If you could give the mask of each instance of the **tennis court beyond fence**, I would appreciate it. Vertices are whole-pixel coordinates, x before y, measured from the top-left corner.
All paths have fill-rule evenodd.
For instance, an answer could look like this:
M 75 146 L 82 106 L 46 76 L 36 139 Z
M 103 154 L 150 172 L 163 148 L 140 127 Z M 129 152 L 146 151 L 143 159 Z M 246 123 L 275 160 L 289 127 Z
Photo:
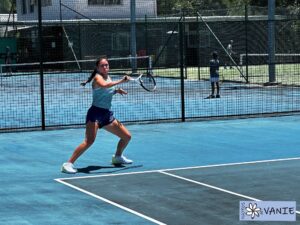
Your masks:
M 9 32 L 11 47 L 12 63 L 7 65 L 0 57 L 0 132 L 33 129 L 44 129 L 84 125 L 86 111 L 91 103 L 90 86 L 81 87 L 80 83 L 86 79 L 94 68 L 94 62 L 98 57 L 105 56 L 110 59 L 112 79 L 117 79 L 125 73 L 151 71 L 156 79 L 157 89 L 154 93 L 147 93 L 132 81 L 121 86 L 130 93 L 125 96 L 116 96 L 113 103 L 113 110 L 118 118 L 123 122 L 131 123 L 204 119 L 229 118 L 288 114 L 300 112 L 300 46 L 299 37 L 300 27 L 299 18 L 289 14 L 276 15 L 274 20 L 269 20 L 267 16 L 254 14 L 250 5 L 248 11 L 235 16 L 228 14 L 220 16 L 211 12 L 201 11 L 178 14 L 170 17 L 138 17 L 136 23 L 136 57 L 130 57 L 130 23 L 129 19 L 119 20 L 96 19 L 92 20 L 80 19 L 76 20 L 42 21 L 41 25 L 33 21 L 27 23 L 2 24 L 13 28 Z M 218 52 L 220 63 L 221 99 L 204 99 L 210 94 L 209 63 L 213 50 Z M 275 46 L 273 56 L 269 51 L 269 46 Z M 274 32 L 271 42 L 269 34 L 270 27 Z M 229 42 L 233 52 L 225 50 Z M 42 26 L 43 34 L 38 33 L 38 26 Z M 39 45 L 39 40 L 43 40 L 43 45 Z M 143 59 L 140 63 L 138 59 Z
M 227 73 L 221 87 L 221 99 L 205 99 L 210 93 L 210 81 L 204 77 L 200 80 L 193 78 L 192 73 L 197 73 L 197 69 L 189 72 L 187 78 L 180 79 L 180 70 L 168 69 L 161 70 L 153 69 L 158 89 L 154 92 L 147 92 L 134 82 L 129 82 L 121 86 L 129 92 L 127 96 L 114 96 L 113 109 L 118 119 L 124 122 L 151 122 L 175 120 L 180 121 L 192 119 L 206 119 L 256 116 L 286 114 L 300 112 L 300 85 L 281 84 L 266 86 L 262 82 L 254 83 L 243 83 L 237 72 L 221 69 L 220 73 Z M 0 95 L 2 99 L 0 103 L 0 127 L 2 131 L 26 129 L 42 129 L 43 117 L 46 129 L 56 127 L 79 126 L 84 124 L 86 112 L 91 103 L 91 86 L 83 87 L 79 84 L 89 76 L 89 72 L 59 73 L 44 73 L 43 82 L 44 93 L 42 102 L 40 78 L 40 74 L 1 76 L 0 81 Z M 299 74 L 294 74 L 294 82 L 299 82 Z M 117 74 L 112 74 L 112 79 L 122 78 Z M 173 77 L 174 72 L 178 77 Z M 290 81 L 291 77 L 286 78 Z M 231 80 L 236 77 L 235 81 Z

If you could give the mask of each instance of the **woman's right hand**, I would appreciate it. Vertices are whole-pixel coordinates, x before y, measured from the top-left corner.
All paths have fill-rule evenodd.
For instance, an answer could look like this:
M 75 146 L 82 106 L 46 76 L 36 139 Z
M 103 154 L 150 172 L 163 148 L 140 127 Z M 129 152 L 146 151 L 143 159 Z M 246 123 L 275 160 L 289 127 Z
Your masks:
M 131 76 L 125 75 L 122 80 L 122 82 L 127 82 L 133 78 L 129 77 Z

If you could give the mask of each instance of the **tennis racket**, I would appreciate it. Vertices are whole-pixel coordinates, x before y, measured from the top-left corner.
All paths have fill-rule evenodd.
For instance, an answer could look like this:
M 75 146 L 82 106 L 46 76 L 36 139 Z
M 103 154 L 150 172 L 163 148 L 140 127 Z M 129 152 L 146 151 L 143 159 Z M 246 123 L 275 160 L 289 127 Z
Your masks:
M 137 83 L 145 90 L 150 92 L 155 91 L 156 87 L 156 82 L 154 78 L 151 73 L 147 72 L 149 73 L 143 74 L 137 74 L 140 75 L 136 78 L 129 77 L 129 80 Z

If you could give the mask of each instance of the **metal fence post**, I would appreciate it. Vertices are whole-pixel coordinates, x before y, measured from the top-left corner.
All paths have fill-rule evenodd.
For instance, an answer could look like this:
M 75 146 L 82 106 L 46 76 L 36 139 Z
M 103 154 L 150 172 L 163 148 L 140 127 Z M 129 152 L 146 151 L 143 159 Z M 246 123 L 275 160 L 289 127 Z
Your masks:
M 184 19 L 183 21 L 179 21 L 179 40 L 180 58 L 180 73 L 181 95 L 181 119 L 183 123 L 185 120 L 185 103 L 184 86 L 184 76 L 185 78 L 184 69 L 185 65 L 184 64 L 184 27 Z
M 42 130 L 45 130 L 45 115 L 44 96 L 44 85 L 43 66 L 43 51 L 44 53 L 43 45 L 43 41 L 42 22 L 42 13 L 41 0 L 38 0 L 38 31 L 39 45 L 40 53 L 39 51 L 40 65 L 39 71 L 40 73 L 40 88 L 41 114 L 41 126 Z

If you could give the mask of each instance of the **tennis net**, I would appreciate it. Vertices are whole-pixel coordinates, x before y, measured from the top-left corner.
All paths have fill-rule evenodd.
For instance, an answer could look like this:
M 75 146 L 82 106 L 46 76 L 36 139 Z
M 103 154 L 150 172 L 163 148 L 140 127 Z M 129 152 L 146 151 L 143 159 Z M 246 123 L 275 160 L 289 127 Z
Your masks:
M 42 66 L 39 62 L 28 63 L 10 64 L 0 64 L 0 76 L 25 75 L 36 75 L 40 73 L 40 69 L 41 65 L 44 73 L 85 73 L 90 71 L 94 69 L 97 58 L 96 59 L 65 61 L 61 61 L 43 62 Z M 108 58 L 109 62 L 110 62 L 111 72 L 128 72 L 128 73 L 140 70 L 151 70 L 152 65 L 151 56 L 139 56 L 137 57 L 126 57 Z

